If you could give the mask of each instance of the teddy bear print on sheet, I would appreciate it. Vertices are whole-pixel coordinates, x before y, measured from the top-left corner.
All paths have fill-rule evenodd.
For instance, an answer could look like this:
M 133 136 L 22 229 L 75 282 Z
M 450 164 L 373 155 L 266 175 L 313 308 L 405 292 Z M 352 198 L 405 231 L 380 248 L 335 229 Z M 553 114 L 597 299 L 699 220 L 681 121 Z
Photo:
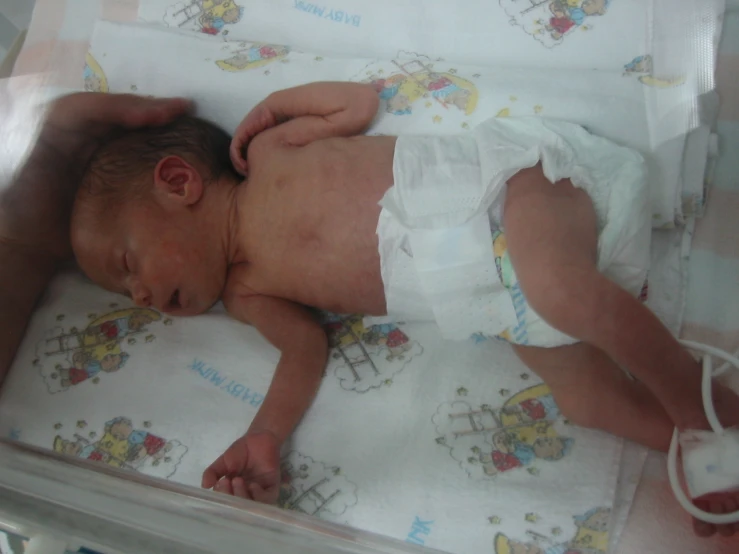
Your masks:
M 331 350 L 327 372 L 335 375 L 343 389 L 363 393 L 371 389 L 392 385 L 392 379 L 414 360 L 423 354 L 423 347 L 408 336 L 399 324 L 385 324 L 365 327 L 361 315 L 343 316 L 324 314 L 324 328 L 327 333 Z
M 577 33 L 594 31 L 605 17 L 613 0 L 499 0 L 502 8 L 509 17 L 511 25 L 519 26 L 528 34 L 548 48 L 553 48 Z
M 686 75 L 679 75 L 667 78 L 661 78 L 655 75 L 653 71 L 652 55 L 641 55 L 636 57 L 628 63 L 624 65 L 624 77 L 637 76 L 639 82 L 647 86 L 655 88 L 670 88 L 682 85 L 686 82 Z
M 571 452 L 574 440 L 564 435 L 562 418 L 549 389 L 544 383 L 521 390 L 514 394 L 504 388 L 499 391 L 500 396 L 509 398 L 502 402 L 481 403 L 463 386 L 456 390 L 455 400 L 441 404 L 432 418 L 437 434 L 436 442 L 441 446 L 448 448 L 452 457 L 474 479 L 493 479 L 512 471 L 526 471 L 535 479 L 550 464 L 566 457 Z
M 473 80 L 480 75 L 459 75 L 456 68 L 452 67 L 441 59 L 433 60 L 421 54 L 399 51 L 396 59 L 389 61 L 376 61 L 366 66 L 363 71 L 354 76 L 351 80 L 372 85 L 377 90 L 385 112 L 397 116 L 413 116 L 429 117 L 435 124 L 451 119 L 462 123 L 475 112 L 478 103 L 479 91 Z
M 68 327 L 65 314 L 58 314 L 56 319 L 59 324 L 47 332 L 45 337 L 37 344 L 37 356 L 32 363 L 38 367 L 50 394 L 63 392 L 72 387 L 97 385 L 107 374 L 123 370 L 130 359 L 135 364 L 135 354 L 139 349 L 151 348 L 150 343 L 156 340 L 155 330 L 157 325 L 169 325 L 173 322 L 155 310 L 147 308 L 119 308 L 118 303 L 110 303 L 110 311 L 102 315 L 87 313 L 87 321 L 70 321 Z
M 276 62 L 288 63 L 287 57 L 291 50 L 288 46 L 267 44 L 263 43 L 240 41 L 242 42 L 230 42 L 222 48 L 226 51 L 223 59 L 216 60 L 216 65 L 224 71 L 231 72 L 238 72 L 259 69 Z
M 503 533 L 496 533 L 493 542 L 493 554 L 607 554 L 609 544 L 609 526 L 611 514 L 611 509 L 604 507 L 598 507 L 587 511 L 583 514 L 573 516 L 574 530 L 566 533 L 561 527 L 554 527 L 546 530 L 546 534 L 538 530 L 530 529 L 526 531 L 526 538 L 518 537 L 510 537 Z M 535 524 L 540 523 L 536 514 L 530 514 L 526 521 Z M 489 519 L 492 525 L 500 524 L 502 520 L 498 516 L 494 516 Z
M 136 426 L 131 419 L 126 417 L 116 417 L 105 422 L 101 427 L 91 426 L 84 420 L 77 421 L 73 426 L 56 423 L 53 428 L 58 432 L 53 441 L 53 450 L 58 453 L 104 463 L 114 467 L 137 471 L 154 477 L 171 478 L 188 449 L 177 440 L 161 437 L 148 429 L 153 427 L 151 422 L 146 421 Z
M 281 481 L 278 504 L 282 508 L 292 510 L 327 519 L 331 519 L 344 514 L 347 510 L 357 504 L 357 486 L 344 476 L 339 467 L 330 467 L 321 462 L 316 460 L 297 451 L 291 451 L 283 459 L 281 463 Z
M 168 26 L 204 33 L 210 35 L 229 35 L 228 27 L 237 23 L 242 19 L 244 9 L 235 0 L 181 0 L 168 6 L 162 18 L 162 22 Z
M 100 92 L 105 93 L 109 92 L 108 82 L 105 74 L 102 68 L 89 51 L 86 55 L 85 64 L 83 73 L 84 85 L 84 90 L 88 92 Z

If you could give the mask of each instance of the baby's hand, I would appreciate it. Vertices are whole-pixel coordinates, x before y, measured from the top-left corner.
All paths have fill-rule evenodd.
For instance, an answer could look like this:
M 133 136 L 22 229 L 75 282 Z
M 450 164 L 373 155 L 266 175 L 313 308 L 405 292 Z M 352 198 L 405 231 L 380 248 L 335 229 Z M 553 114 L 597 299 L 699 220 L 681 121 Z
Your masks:
M 248 168 L 246 156 L 246 150 L 250 141 L 257 135 L 262 132 L 277 125 L 278 120 L 274 113 L 269 108 L 265 102 L 261 102 L 255 108 L 251 110 L 237 128 L 233 137 L 230 148 L 230 158 L 236 170 L 245 177 L 247 174 Z
M 271 433 L 266 432 L 248 433 L 234 442 L 203 474 L 202 487 L 216 491 L 273 505 L 278 500 L 280 481 L 280 460 L 279 455 L 280 445 L 277 438 Z
M 246 177 L 247 171 L 246 148 L 251 140 L 259 133 L 286 122 L 295 122 L 285 134 L 291 146 L 304 146 L 316 140 L 334 137 L 350 137 L 363 133 L 377 114 L 379 99 L 374 89 L 368 85 L 350 82 L 316 82 L 271 93 L 251 111 L 240 124 L 231 143 L 230 153 L 231 161 L 237 170 Z

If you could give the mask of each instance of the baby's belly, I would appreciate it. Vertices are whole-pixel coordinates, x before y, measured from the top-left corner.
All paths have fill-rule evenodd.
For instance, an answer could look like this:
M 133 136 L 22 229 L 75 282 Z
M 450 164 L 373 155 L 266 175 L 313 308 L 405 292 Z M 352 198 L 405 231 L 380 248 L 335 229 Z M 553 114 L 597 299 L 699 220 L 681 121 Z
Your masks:
M 304 260 L 304 269 L 293 274 L 297 277 L 293 285 L 296 292 L 294 300 L 302 304 L 337 313 L 358 313 L 372 315 L 384 315 L 386 311 L 385 296 L 380 267 L 380 259 L 375 240 L 371 250 L 366 247 L 343 252 L 326 250 L 326 255 Z
M 327 238 L 314 235 L 312 240 L 275 241 L 253 259 L 246 274 L 244 285 L 254 293 L 286 299 L 307 306 L 336 313 L 358 313 L 372 315 L 384 315 L 386 311 L 385 295 L 381 272 L 377 238 L 374 227 L 370 236 L 362 236 L 356 227 Z
M 322 291 L 316 292 L 317 300 L 316 307 L 336 313 L 357 313 L 371 315 L 384 315 L 386 311 L 385 295 L 378 262 L 372 266 L 350 270 L 343 266 L 337 267 L 333 280 L 329 277 L 325 281 L 326 285 Z
M 377 228 L 380 212 L 379 191 L 369 194 L 366 188 L 362 191 L 356 191 L 352 200 L 340 206 L 327 201 L 322 212 L 311 222 L 306 219 L 309 228 L 303 228 L 303 237 L 309 240 L 299 241 L 294 256 L 296 265 L 290 273 L 295 278 L 292 284 L 298 292 L 301 303 L 338 313 L 352 313 L 385 314 L 385 297 L 381 271 Z

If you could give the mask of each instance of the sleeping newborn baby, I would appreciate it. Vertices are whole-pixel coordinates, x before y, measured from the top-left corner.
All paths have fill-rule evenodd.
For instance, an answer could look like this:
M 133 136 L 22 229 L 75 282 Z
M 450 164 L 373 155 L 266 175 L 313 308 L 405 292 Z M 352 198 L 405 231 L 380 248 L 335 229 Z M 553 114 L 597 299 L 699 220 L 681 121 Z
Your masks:
M 311 403 L 321 380 L 327 357 L 327 338 L 308 307 L 339 313 L 367 313 L 368 324 L 395 321 L 434 321 L 446 339 L 466 339 L 475 333 L 508 340 L 522 360 L 548 384 L 563 414 L 576 424 L 600 429 L 666 451 L 674 427 L 708 429 L 700 398 L 700 366 L 639 300 L 649 261 L 650 215 L 643 160 L 637 153 L 599 138 L 572 124 L 535 118 L 492 119 L 459 136 L 361 136 L 378 112 L 378 94 L 369 86 L 351 83 L 315 83 L 271 94 L 245 117 L 233 139 L 208 122 L 187 116 L 165 127 L 130 132 L 101 146 L 90 164 L 77 197 L 72 222 L 72 243 L 80 266 L 97 284 L 132 297 L 137 304 L 181 316 L 202 313 L 220 299 L 232 316 L 257 328 L 282 354 L 265 400 L 249 429 L 203 473 L 203 487 L 261 501 L 275 502 L 280 488 L 279 450 Z M 717 389 L 716 402 L 731 424 L 739 421 L 739 407 L 729 391 Z

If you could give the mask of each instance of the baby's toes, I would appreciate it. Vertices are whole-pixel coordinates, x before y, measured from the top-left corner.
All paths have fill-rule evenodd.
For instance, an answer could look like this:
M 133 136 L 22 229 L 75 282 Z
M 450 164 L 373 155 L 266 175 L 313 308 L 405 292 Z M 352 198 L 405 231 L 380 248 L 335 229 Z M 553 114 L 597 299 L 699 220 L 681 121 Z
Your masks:
M 713 536 L 716 532 L 716 526 L 713 524 L 693 518 L 693 529 L 696 536 L 703 538 L 707 538 Z M 694 500 L 695 506 L 699 509 L 706 512 L 710 512 L 710 506 L 708 501 L 704 499 Z
M 720 515 L 733 513 L 739 511 L 739 491 L 731 492 L 714 493 L 702 497 L 693 502 L 698 508 L 709 513 Z M 719 524 L 712 524 L 697 520 L 693 520 L 693 525 L 695 534 L 701 537 L 709 537 L 717 532 L 724 537 L 729 537 L 739 532 L 739 523 Z
M 723 498 L 717 497 L 709 502 L 709 512 L 716 514 L 724 514 L 732 512 L 731 505 L 735 505 L 730 497 Z M 719 525 L 716 525 L 716 531 L 722 536 L 732 536 L 734 532 L 733 529 L 733 524 L 723 524 Z
M 725 499 L 724 504 L 724 513 L 734 513 L 739 511 L 739 493 L 731 493 L 733 494 Z M 726 536 L 732 536 L 737 533 L 739 533 L 739 515 L 736 523 L 719 526 L 718 530 L 721 535 Z

